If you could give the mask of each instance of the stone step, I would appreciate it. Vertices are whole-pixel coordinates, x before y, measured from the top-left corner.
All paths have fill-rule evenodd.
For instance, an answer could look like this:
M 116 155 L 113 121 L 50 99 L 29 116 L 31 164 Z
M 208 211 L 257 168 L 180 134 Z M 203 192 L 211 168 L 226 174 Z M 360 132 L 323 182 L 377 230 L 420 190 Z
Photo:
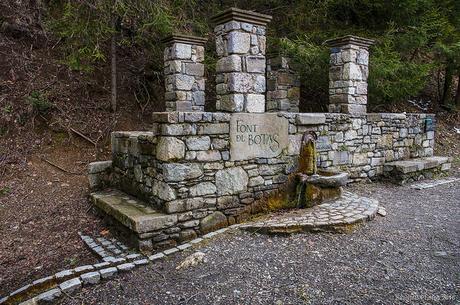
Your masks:
M 428 170 L 436 168 L 440 166 L 442 171 L 449 170 L 451 166 L 450 159 L 451 158 L 438 156 L 434 156 L 432 157 L 416 158 L 407 160 L 403 160 L 385 163 L 384 168 L 384 172 L 389 172 L 396 171 L 405 174 L 412 173 L 420 171 Z
M 176 215 L 171 215 L 165 214 L 153 208 L 144 202 L 136 198 L 121 191 L 112 189 L 103 191 L 91 193 L 90 196 L 95 206 L 115 219 L 130 230 L 137 234 L 141 234 L 161 230 L 176 225 L 178 220 Z

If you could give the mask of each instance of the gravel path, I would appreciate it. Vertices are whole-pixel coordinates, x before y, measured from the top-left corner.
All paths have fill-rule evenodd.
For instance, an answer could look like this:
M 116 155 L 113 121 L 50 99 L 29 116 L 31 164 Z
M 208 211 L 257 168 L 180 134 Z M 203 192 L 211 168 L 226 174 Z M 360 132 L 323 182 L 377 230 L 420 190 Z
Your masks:
M 215 238 L 198 249 L 206 253 L 207 262 L 187 269 L 175 270 L 176 266 L 188 255 L 194 251 L 185 252 L 155 264 L 118 277 L 114 280 L 81 290 L 77 295 L 62 300 L 60 304 L 460 304 L 460 182 L 423 190 L 380 184 L 356 186 L 350 189 L 358 194 L 378 199 L 388 212 L 386 217 L 380 217 L 348 234 L 297 234 L 285 237 L 260 235 L 236 231 L 230 232 Z

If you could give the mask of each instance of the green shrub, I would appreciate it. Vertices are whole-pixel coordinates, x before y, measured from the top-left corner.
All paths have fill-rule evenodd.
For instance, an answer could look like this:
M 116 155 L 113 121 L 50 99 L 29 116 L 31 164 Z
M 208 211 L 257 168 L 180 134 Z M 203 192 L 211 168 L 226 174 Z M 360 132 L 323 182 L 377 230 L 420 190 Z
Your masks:
M 40 92 L 36 91 L 32 91 L 30 95 L 26 98 L 26 101 L 32 106 L 33 110 L 37 112 L 42 114 L 46 113 L 51 109 L 53 105 L 52 104 L 48 99 L 46 95 Z

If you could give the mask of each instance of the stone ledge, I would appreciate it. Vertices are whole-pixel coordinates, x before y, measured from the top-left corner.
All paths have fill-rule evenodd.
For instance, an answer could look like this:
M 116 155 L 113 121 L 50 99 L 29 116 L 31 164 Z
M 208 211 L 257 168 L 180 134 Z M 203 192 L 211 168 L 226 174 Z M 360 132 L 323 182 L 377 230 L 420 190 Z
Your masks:
M 374 44 L 375 40 L 365 38 L 352 35 L 347 35 L 345 36 L 327 40 L 323 43 L 330 47 L 338 47 L 350 44 L 364 47 L 368 47 Z
M 137 233 L 145 233 L 158 230 L 169 227 L 177 223 L 177 215 L 170 215 L 164 214 L 156 210 L 134 197 L 117 190 L 98 192 L 90 194 L 94 204 L 103 211 L 114 218 L 129 229 Z
M 442 165 L 446 163 L 450 163 L 450 159 L 448 157 L 435 156 L 429 157 L 406 160 L 385 163 L 384 167 L 384 171 L 387 172 L 395 171 L 400 172 L 404 174 L 431 169 L 435 168 Z
M 88 164 L 88 173 L 91 174 L 95 174 L 107 171 L 111 169 L 112 165 L 112 161 L 110 160 L 108 161 L 102 161 L 92 162 Z
M 203 45 L 207 42 L 207 38 L 181 34 L 173 34 L 171 35 L 166 37 L 161 40 L 161 42 L 167 44 L 167 45 L 175 43 L 182 43 L 199 45 Z
M 298 125 L 316 125 L 323 124 L 326 122 L 326 118 L 325 114 L 321 113 L 301 113 L 297 115 L 296 121 Z
M 264 26 L 272 20 L 272 16 L 251 11 L 244 10 L 232 7 L 212 17 L 211 21 L 217 24 L 222 24 L 232 20 L 251 23 L 256 25 L 260 25 Z

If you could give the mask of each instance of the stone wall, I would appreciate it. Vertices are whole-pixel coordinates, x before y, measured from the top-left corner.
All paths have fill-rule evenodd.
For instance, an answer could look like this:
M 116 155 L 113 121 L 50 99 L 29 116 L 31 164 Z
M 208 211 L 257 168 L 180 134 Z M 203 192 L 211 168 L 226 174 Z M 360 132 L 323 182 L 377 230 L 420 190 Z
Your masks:
M 367 112 L 367 81 L 369 73 L 369 48 L 375 41 L 360 37 L 350 35 L 330 40 L 324 42 L 331 47 L 329 77 L 329 112 L 358 114 Z
M 204 45 L 206 39 L 198 37 L 182 35 L 174 35 L 166 38 L 162 41 L 167 45 L 164 51 L 165 98 L 166 111 L 204 111 L 205 99 L 204 57 Z
M 266 69 L 266 61 L 265 57 L 266 49 L 266 25 L 271 20 L 270 16 L 233 8 L 213 17 L 213 21 L 217 24 L 214 29 L 214 33 L 216 36 L 216 51 L 219 59 L 216 66 L 216 92 L 217 96 L 216 105 L 216 109 L 220 111 L 231 112 L 265 112 L 265 103 L 266 81 L 265 75 Z
M 290 112 L 299 112 L 300 88 L 300 77 L 292 67 L 290 58 L 280 55 L 275 56 L 269 56 L 267 63 L 267 101 L 266 110 L 269 112 L 285 111 Z
M 383 173 L 383 166 L 385 162 L 413 157 L 429 156 L 433 155 L 434 131 L 425 132 L 425 114 L 366 114 L 353 116 L 345 114 L 300 113 L 242 114 L 197 112 L 188 113 L 178 112 L 154 113 L 155 125 L 153 132 L 116 132 L 112 133 L 113 179 L 117 188 L 143 199 L 164 212 L 177 215 L 178 223 L 174 233 L 183 232 L 181 236 L 193 236 L 203 232 L 201 220 L 207 217 L 224 217 L 231 224 L 242 220 L 259 209 L 256 200 L 279 188 L 287 181 L 289 174 L 296 171 L 301 138 L 304 132 L 311 130 L 318 132 L 319 166 L 324 169 L 347 170 L 353 181 L 375 177 Z M 286 122 L 284 139 L 276 138 L 281 153 L 276 156 L 243 158 L 248 155 L 257 154 L 257 149 L 240 150 L 233 153 L 231 146 L 237 145 L 231 131 L 233 119 L 242 115 L 253 116 L 250 121 L 257 122 L 268 116 L 274 116 Z M 253 144 L 261 142 L 252 138 Z

